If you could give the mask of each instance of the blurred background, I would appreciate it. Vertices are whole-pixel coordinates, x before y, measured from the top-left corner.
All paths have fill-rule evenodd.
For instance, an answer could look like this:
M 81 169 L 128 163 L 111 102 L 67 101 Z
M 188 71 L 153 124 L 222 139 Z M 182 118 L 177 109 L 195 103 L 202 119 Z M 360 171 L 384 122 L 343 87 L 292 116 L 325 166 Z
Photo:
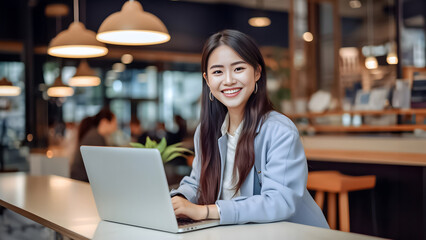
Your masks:
M 17 0 L 13 1 L 0 1 L 0 78 L 5 81 L 0 83 L 0 163 L 2 172 L 23 171 L 33 174 L 55 174 L 68 177 L 77 145 L 77 130 L 82 119 L 96 114 L 106 105 L 116 115 L 118 130 L 107 138 L 108 145 L 125 146 L 147 136 L 158 140 L 164 137 L 171 143 L 181 142 L 189 149 L 193 149 L 192 136 L 199 121 L 202 78 L 200 70 L 201 51 L 205 40 L 212 34 L 223 29 L 236 29 L 249 35 L 256 40 L 266 61 L 269 94 L 276 109 L 291 118 L 297 125 L 308 157 L 310 170 L 324 170 L 335 169 L 352 175 L 373 174 L 378 176 L 375 192 L 377 201 L 378 229 L 373 229 L 365 223 L 364 205 L 351 204 L 351 231 L 384 237 L 406 239 L 426 237 L 426 128 L 426 57 L 425 34 L 426 2 L 422 0 L 166 0 L 140 0 L 143 10 L 156 16 L 166 27 L 171 40 L 161 44 L 137 46 L 106 44 L 108 54 L 98 57 L 55 57 L 48 53 L 54 38 L 77 20 L 96 34 L 106 18 L 121 9 L 126 1 L 110 0 Z M 419 154 L 412 161 L 409 154 L 400 158 L 409 162 L 384 162 L 370 157 L 363 164 L 353 157 L 343 163 L 336 163 L 334 150 L 342 151 Z M 166 164 L 169 184 L 175 184 L 190 171 L 191 156 L 176 159 Z M 71 83 L 79 69 L 99 78 L 100 83 L 87 87 Z M 51 95 L 48 90 L 58 85 L 71 88 L 66 95 Z M 2 86 L 15 87 L 16 94 L 9 93 Z M 351 197 L 355 199 L 365 199 L 363 193 Z M 354 152 L 343 152 L 344 157 Z

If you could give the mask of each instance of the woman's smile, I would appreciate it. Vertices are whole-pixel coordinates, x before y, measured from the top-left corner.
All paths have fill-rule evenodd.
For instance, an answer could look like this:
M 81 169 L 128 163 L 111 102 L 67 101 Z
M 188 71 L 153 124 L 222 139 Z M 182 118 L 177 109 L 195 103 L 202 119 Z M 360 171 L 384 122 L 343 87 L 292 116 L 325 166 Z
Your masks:
M 226 89 L 221 91 L 225 96 L 226 97 L 234 97 L 236 96 L 241 92 L 242 88 L 233 88 L 231 89 Z

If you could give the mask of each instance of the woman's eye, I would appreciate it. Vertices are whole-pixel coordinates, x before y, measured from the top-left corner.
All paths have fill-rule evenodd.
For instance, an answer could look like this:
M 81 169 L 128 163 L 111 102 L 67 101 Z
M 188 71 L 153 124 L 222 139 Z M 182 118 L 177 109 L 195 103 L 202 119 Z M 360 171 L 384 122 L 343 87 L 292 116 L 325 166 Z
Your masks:
M 239 72 L 245 69 L 242 67 L 238 67 L 236 68 L 235 69 L 236 72 Z
M 215 74 L 219 74 L 223 72 L 220 70 L 216 70 L 212 73 Z

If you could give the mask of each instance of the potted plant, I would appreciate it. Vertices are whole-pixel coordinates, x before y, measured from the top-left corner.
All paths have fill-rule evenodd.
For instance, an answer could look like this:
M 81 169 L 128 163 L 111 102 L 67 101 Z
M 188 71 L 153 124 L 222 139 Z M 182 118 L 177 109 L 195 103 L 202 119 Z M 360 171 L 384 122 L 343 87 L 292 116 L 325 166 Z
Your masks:
M 178 157 L 182 157 L 186 158 L 187 157 L 184 153 L 194 154 L 193 152 L 183 147 L 181 142 L 167 146 L 167 142 L 165 138 L 163 137 L 159 143 L 158 143 L 148 137 L 147 136 L 145 145 L 140 143 L 130 142 L 130 146 L 138 148 L 157 148 L 160 152 L 163 163 L 166 163 Z

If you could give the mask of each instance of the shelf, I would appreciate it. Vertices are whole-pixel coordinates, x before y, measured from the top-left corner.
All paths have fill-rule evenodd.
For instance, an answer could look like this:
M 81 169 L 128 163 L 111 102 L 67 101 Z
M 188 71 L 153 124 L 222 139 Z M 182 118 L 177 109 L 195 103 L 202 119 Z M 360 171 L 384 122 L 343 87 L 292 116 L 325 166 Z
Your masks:
M 426 124 L 422 125 L 418 125 L 412 124 L 414 125 L 400 125 L 378 126 L 367 125 L 355 126 L 334 126 L 316 125 L 307 127 L 302 129 L 303 130 L 308 129 L 308 128 L 313 130 L 316 132 L 320 132 L 324 133 L 331 132 L 404 132 L 413 131 L 416 129 L 426 130 Z
M 346 132 L 350 133 L 361 132 L 411 132 L 417 129 L 426 130 L 426 125 L 424 122 L 426 115 L 426 109 L 390 109 L 386 110 L 369 110 L 347 111 L 335 111 L 319 113 L 308 113 L 287 115 L 293 120 L 303 118 L 308 118 L 311 124 L 306 126 L 298 126 L 299 130 L 305 130 L 309 131 L 311 130 L 320 133 L 329 133 L 336 132 L 341 133 Z M 341 116 L 345 114 L 348 114 L 352 116 L 357 115 L 365 116 L 368 115 L 372 116 L 393 115 L 407 116 L 408 115 L 415 115 L 416 123 L 414 124 L 386 125 L 371 125 L 349 126 L 324 125 L 316 124 L 315 117 L 337 116 Z
M 381 164 L 406 165 L 409 166 L 426 166 L 426 154 L 418 153 L 385 152 L 379 151 L 365 151 L 345 150 L 323 149 L 305 149 L 305 153 L 308 160 L 315 161 L 324 161 L 341 162 L 358 163 Z
M 293 119 L 298 118 L 309 118 L 326 116 L 337 115 L 349 114 L 352 115 L 389 115 L 393 114 L 402 115 L 410 115 L 414 114 L 419 115 L 426 115 L 426 109 L 391 109 L 387 110 L 369 110 L 347 111 L 334 111 L 318 113 L 307 113 L 295 114 L 287 115 L 288 117 Z

